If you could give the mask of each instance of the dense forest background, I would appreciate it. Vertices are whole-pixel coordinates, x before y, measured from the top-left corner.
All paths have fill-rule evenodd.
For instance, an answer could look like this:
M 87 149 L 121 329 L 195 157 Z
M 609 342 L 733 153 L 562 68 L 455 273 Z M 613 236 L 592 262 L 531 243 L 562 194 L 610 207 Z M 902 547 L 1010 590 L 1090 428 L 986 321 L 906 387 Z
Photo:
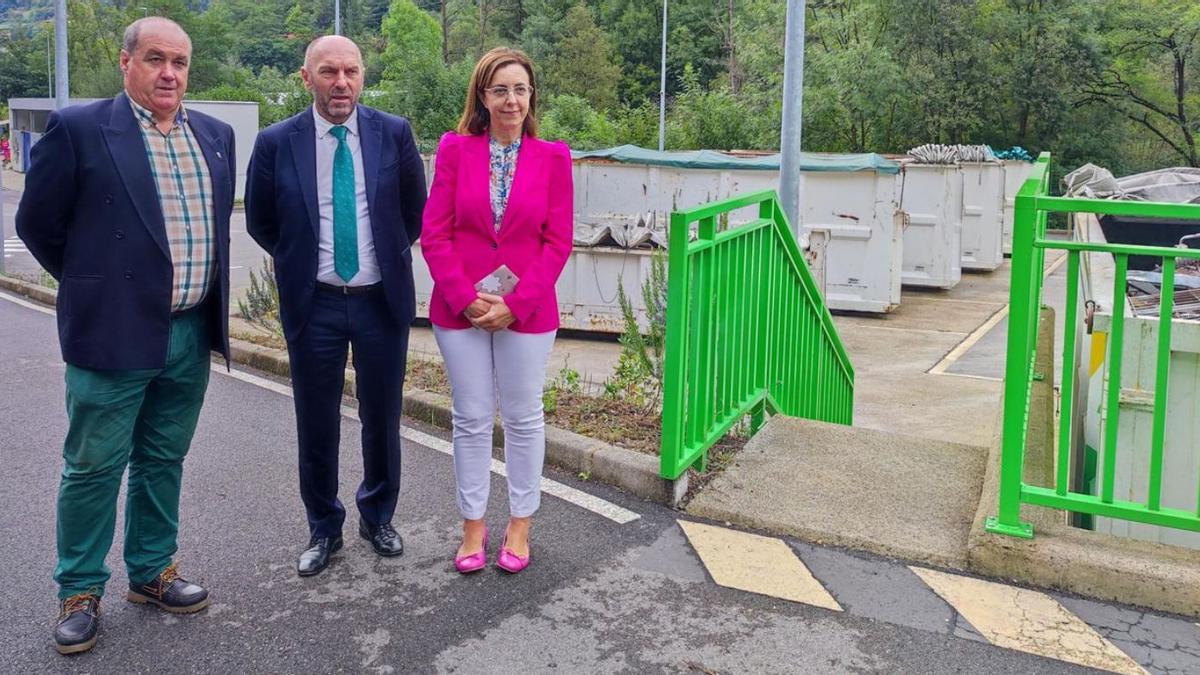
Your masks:
M 1117 175 L 1169 165 L 1200 165 L 1200 3 L 1195 0 L 808 0 L 803 145 L 808 151 L 901 152 L 921 143 L 980 143 L 1056 153 L 1058 167 L 1070 168 L 1087 161 L 1109 166 Z M 411 118 L 422 147 L 428 150 L 459 115 L 471 66 L 481 53 L 498 44 L 527 50 L 539 67 L 539 98 L 544 136 L 567 139 L 577 149 L 631 143 L 656 148 L 662 3 L 652 0 L 342 0 L 344 32 L 361 44 L 368 68 L 366 102 Z M 190 98 L 258 101 L 264 126 L 303 109 L 309 103 L 296 74 L 306 42 L 333 29 L 333 0 L 68 0 L 72 96 L 110 96 L 121 88 L 117 66 L 122 26 L 143 15 L 165 15 L 183 24 L 194 40 Z M 669 0 L 667 148 L 776 149 L 779 143 L 785 0 Z M 53 34 L 50 0 L 0 0 L 0 103 L 11 97 L 46 95 Z

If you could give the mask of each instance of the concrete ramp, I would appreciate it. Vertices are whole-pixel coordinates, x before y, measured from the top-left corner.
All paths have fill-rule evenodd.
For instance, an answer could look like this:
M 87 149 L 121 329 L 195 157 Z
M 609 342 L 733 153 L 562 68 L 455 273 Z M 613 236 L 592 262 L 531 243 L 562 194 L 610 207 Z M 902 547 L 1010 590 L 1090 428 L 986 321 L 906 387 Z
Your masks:
M 979 502 L 986 466 L 986 448 L 792 418 L 775 417 L 750 441 L 731 466 L 709 484 L 688 504 L 687 512 L 697 516 L 780 533 L 823 544 L 829 544 L 958 569 L 966 568 L 968 535 Z

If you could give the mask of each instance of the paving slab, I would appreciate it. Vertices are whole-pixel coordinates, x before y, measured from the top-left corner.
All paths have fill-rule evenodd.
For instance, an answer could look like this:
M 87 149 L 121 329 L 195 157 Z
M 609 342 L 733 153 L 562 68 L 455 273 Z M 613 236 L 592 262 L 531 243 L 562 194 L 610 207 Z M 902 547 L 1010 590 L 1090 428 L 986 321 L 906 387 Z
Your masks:
M 965 567 L 968 531 L 979 500 L 985 468 L 986 451 L 978 447 L 777 416 L 749 443 L 731 467 L 705 487 L 686 508 L 690 514 L 788 535 L 817 543 L 837 545 L 952 568 Z

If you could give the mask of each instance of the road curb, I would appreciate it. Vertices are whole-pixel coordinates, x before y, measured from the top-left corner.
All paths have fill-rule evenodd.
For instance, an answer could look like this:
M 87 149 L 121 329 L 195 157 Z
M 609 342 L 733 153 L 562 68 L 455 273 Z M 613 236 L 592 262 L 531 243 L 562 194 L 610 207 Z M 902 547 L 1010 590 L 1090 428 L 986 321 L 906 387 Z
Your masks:
M 968 540 L 968 570 L 983 576 L 1011 580 L 1032 586 L 1060 590 L 1094 598 L 1200 618 L 1200 563 L 1193 549 L 1115 536 L 1068 526 L 1062 511 L 1022 504 L 1021 519 L 1034 525 L 1036 534 L 1030 541 L 991 533 L 985 530 L 986 517 L 996 514 L 1001 467 L 1002 413 L 990 452 L 980 501 Z M 1036 355 L 1038 370 L 1045 373 L 1044 379 L 1033 383 L 1029 419 L 1029 431 L 1023 472 L 1025 481 L 1040 485 L 1052 485 L 1056 437 L 1054 423 L 1054 371 L 1053 344 L 1054 318 L 1051 310 L 1043 310 Z
M 658 473 L 658 457 L 616 446 L 557 427 L 546 425 L 546 462 L 585 478 L 602 482 L 644 499 L 673 507 L 677 506 L 687 492 L 688 482 L 687 473 L 675 480 L 664 480 Z M 452 428 L 451 402 L 447 396 L 410 388 L 405 388 L 403 414 L 407 417 L 447 430 Z M 282 377 L 290 377 L 290 368 L 286 351 L 230 338 L 231 361 L 250 368 Z M 0 288 L 29 298 L 45 305 L 55 306 L 57 291 L 12 277 L 0 276 Z M 498 448 L 503 446 L 503 428 L 497 422 L 494 428 L 494 445 Z M 348 372 L 346 378 L 346 395 L 352 397 L 355 390 L 353 372 Z

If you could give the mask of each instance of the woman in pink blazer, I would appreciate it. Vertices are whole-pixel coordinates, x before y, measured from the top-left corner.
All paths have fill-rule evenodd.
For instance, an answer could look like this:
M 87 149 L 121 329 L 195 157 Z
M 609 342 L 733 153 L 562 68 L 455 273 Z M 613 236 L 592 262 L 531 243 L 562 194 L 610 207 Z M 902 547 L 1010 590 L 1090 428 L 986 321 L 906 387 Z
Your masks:
M 497 400 L 504 426 L 510 517 L 495 564 L 513 574 L 530 564 L 529 529 L 540 502 L 540 484 L 545 447 L 542 396 L 548 359 L 559 323 L 555 285 L 571 252 L 573 239 L 572 166 L 567 144 L 537 139 L 535 81 L 531 60 L 517 49 L 495 48 L 483 56 L 473 71 L 458 131 L 444 134 L 437 152 L 434 181 L 424 214 L 421 246 L 434 282 L 429 314 L 452 386 L 454 462 L 458 505 L 464 521 L 462 542 L 455 557 L 455 566 L 462 574 L 480 570 L 487 565 L 487 529 L 484 519 L 489 495 L 492 429 Z

